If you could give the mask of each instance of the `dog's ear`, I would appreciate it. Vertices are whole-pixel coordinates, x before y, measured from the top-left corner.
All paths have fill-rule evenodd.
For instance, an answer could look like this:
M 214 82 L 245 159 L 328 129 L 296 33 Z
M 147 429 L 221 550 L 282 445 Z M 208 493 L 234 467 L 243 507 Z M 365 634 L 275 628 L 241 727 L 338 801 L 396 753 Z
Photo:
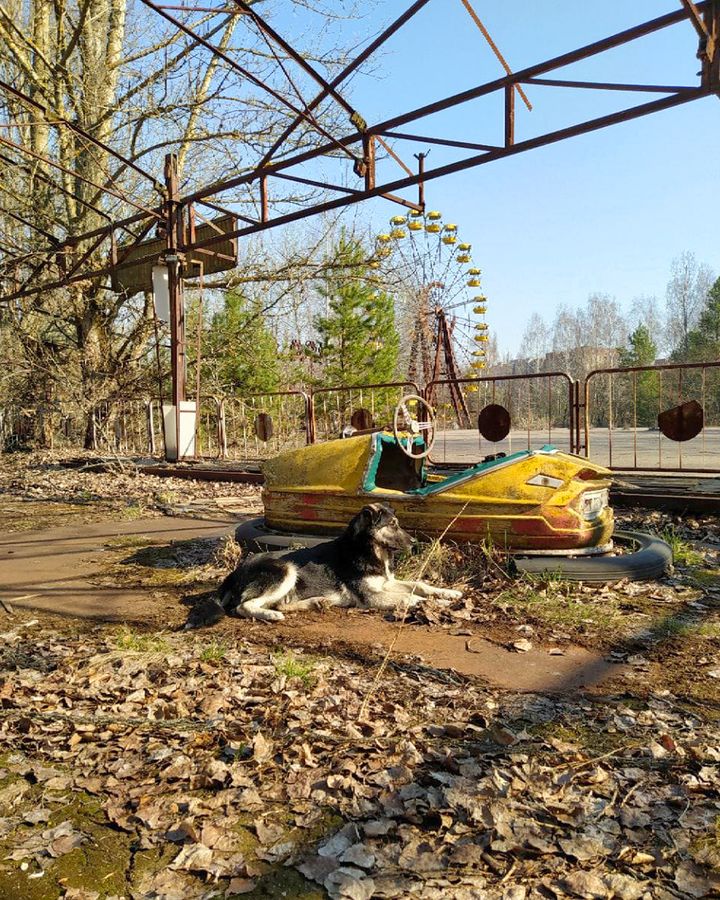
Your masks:
M 349 529 L 353 536 L 357 536 L 368 530 L 373 525 L 373 510 L 371 506 L 365 506 L 360 511 L 350 522 Z

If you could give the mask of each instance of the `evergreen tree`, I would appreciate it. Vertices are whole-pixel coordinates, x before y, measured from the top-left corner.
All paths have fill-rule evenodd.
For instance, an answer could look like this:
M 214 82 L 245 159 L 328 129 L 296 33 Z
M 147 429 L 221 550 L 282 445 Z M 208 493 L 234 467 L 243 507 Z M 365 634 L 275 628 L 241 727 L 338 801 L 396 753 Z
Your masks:
M 715 281 L 707 294 L 704 307 L 700 315 L 696 329 L 692 330 L 688 336 L 688 358 L 693 361 L 715 361 L 720 360 L 720 276 Z
M 715 281 L 707 293 L 704 306 L 699 317 L 697 327 L 688 334 L 688 360 L 694 362 L 720 362 L 720 276 Z M 703 369 L 701 376 L 702 380 L 700 389 L 704 397 L 705 416 L 707 421 L 716 421 L 720 411 L 720 372 L 714 368 Z
M 322 381 L 325 385 L 345 385 L 379 383 L 393 380 L 396 373 L 399 348 L 399 337 L 396 329 L 393 298 L 372 285 L 366 260 L 367 255 L 360 242 L 342 235 L 335 249 L 332 273 L 318 288 L 318 293 L 326 302 L 327 314 L 316 318 L 315 325 L 321 340 L 324 365 Z
M 239 293 L 231 292 L 225 295 L 223 308 L 213 315 L 208 332 L 204 356 L 210 370 L 210 377 L 206 384 L 211 384 L 217 389 L 230 391 L 246 396 L 278 390 L 280 380 L 277 342 L 267 326 L 260 300 L 249 300 Z
M 627 424 L 632 425 L 650 426 L 655 424 L 658 411 L 659 395 L 659 381 L 658 374 L 653 372 L 637 372 L 627 379 L 628 390 L 624 405 Z M 629 347 L 619 349 L 620 366 L 639 366 L 652 365 L 655 361 L 657 353 L 657 346 L 652 337 L 649 330 L 644 324 L 640 324 L 629 337 Z

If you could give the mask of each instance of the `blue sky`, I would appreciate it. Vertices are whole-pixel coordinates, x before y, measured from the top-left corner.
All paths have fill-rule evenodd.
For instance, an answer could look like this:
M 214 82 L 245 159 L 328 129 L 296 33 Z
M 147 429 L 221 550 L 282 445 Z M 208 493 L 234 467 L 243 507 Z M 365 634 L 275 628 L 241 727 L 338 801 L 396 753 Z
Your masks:
M 720 101 L 712 97 L 428 183 L 427 207 L 442 210 L 447 221 L 457 222 L 463 239 L 473 243 L 473 262 L 484 270 L 484 290 L 489 299 L 488 321 L 503 350 L 514 354 L 530 315 L 536 310 L 551 320 L 558 305 L 581 305 L 592 292 L 610 293 L 625 307 L 639 295 L 655 295 L 663 302 L 672 259 L 686 249 L 720 272 L 720 246 L 714 212 L 720 195 L 719 173 Z M 369 123 L 500 76 L 500 65 L 458 0 L 434 0 L 388 44 L 373 73 L 354 78 L 347 92 Z M 612 0 L 591 4 L 562 0 L 491 3 L 474 0 L 474 6 L 512 67 L 516 70 L 679 8 L 674 0 Z M 574 79 L 696 85 L 698 68 L 696 35 L 688 21 L 653 36 L 550 75 Z M 533 112 L 517 103 L 517 140 L 660 96 L 528 86 Z M 498 143 L 502 134 L 500 98 L 488 98 L 407 127 L 408 131 Z M 343 29 L 363 44 L 408 5 L 407 0 L 376 3 L 369 15 Z M 390 203 L 378 200 L 363 205 L 359 215 L 379 231 L 398 209 Z M 275 21 L 289 35 L 299 23 L 295 16 L 280 13 Z M 452 158 L 440 148 L 433 148 L 427 163 L 431 166 Z M 403 174 L 392 163 L 386 174 Z M 416 143 L 411 151 L 427 149 Z

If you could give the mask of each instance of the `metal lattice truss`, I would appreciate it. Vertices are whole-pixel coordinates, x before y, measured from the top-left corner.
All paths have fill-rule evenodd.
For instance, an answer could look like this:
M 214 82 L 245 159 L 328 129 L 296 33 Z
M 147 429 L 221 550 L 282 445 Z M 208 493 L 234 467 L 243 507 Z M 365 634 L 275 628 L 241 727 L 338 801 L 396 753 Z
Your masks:
M 95 203 L 76 196 L 78 202 L 93 209 L 104 224 L 86 233 L 60 239 L 6 202 L 0 177 L 0 213 L 22 226 L 15 235 L 7 227 L 0 235 L 0 301 L 10 301 L 64 288 L 78 282 L 115 276 L 130 259 L 136 267 L 156 261 L 159 251 L 177 261 L 176 280 L 189 276 L 188 262 L 220 260 L 232 265 L 236 239 L 380 196 L 412 209 L 424 209 L 424 184 L 435 179 L 706 97 L 720 92 L 720 0 L 680 0 L 680 8 L 652 20 L 514 73 L 510 70 L 468 0 L 460 0 L 504 66 L 505 75 L 379 122 L 368 123 L 340 92 L 347 79 L 432 0 L 416 0 L 329 82 L 244 0 L 216 7 L 164 6 L 150 0 L 140 2 L 184 35 L 201 51 L 208 51 L 240 78 L 249 81 L 292 114 L 291 121 L 255 166 L 239 174 L 182 196 L 171 157 L 160 179 L 71 121 L 60 118 L 13 85 L 0 80 L 0 91 L 7 103 L 22 104 L 53 129 L 66 129 L 119 164 L 119 171 L 132 171 L 148 189 L 144 201 L 122 189 L 111 172 L 104 183 L 89 182 L 101 199 Z M 696 85 L 638 84 L 578 81 L 550 76 L 566 66 L 607 52 L 687 20 L 698 33 L 701 70 Z M 522 87 L 535 85 L 615 92 L 620 95 L 657 93 L 659 98 L 524 140 L 515 130 L 516 96 L 529 105 Z M 236 14 L 261 32 L 275 60 L 293 84 L 289 69 L 294 65 L 316 84 L 319 92 L 308 101 L 297 88 L 292 101 L 250 71 L 208 36 L 172 13 L 177 10 Z M 450 139 L 432 132 L 433 115 L 496 93 L 504 98 L 501 141 L 496 144 Z M 64 175 L 84 181 L 82 173 L 67 171 L 56 161 L 14 141 L 0 127 L 0 167 L 32 173 L 59 192 L 71 193 Z M 292 210 L 274 208 L 274 186 L 281 182 L 322 190 L 322 198 Z M 351 123 L 346 134 L 331 133 L 315 114 L 320 104 L 332 99 Z M 313 166 L 322 158 L 346 158 L 349 177 L 345 183 L 320 181 Z M 461 158 L 427 169 L 424 154 L 416 154 L 412 167 L 405 162 L 418 146 L 452 148 Z M 240 186 L 256 195 L 258 216 L 241 215 L 227 198 Z M 287 155 L 288 140 L 301 127 L 315 131 L 319 145 Z M 122 202 L 134 212 L 117 220 L 107 213 L 109 197 Z M 34 233 L 33 247 L 24 247 L 16 235 Z M 223 228 L 217 224 L 217 214 L 226 218 Z

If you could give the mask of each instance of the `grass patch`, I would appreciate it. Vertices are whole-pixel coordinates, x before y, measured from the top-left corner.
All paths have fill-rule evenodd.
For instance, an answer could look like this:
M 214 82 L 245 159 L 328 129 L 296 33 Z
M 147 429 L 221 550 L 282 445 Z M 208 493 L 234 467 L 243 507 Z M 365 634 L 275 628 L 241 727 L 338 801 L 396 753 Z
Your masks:
M 297 678 L 302 682 L 305 687 L 311 687 L 315 681 L 315 677 L 313 673 L 316 663 L 312 660 L 305 660 L 298 658 L 291 650 L 286 652 L 273 656 L 273 665 L 278 675 L 282 675 L 289 679 Z
M 720 587 L 720 569 L 713 569 L 705 568 L 698 571 L 693 571 L 692 576 L 693 580 L 701 587 Z
M 489 540 L 471 544 L 461 544 L 436 541 L 416 545 L 412 552 L 399 559 L 396 572 L 397 577 L 406 580 L 421 580 L 449 585 L 461 583 L 482 583 L 489 577 L 506 576 L 506 568 Z
M 594 729 L 591 725 L 586 725 L 581 722 L 568 721 L 564 722 L 551 721 L 527 726 L 528 732 L 536 737 L 547 739 L 551 738 L 576 745 L 579 751 L 590 757 L 594 757 L 619 750 L 624 747 L 637 744 L 637 740 L 630 740 L 628 735 L 618 732 L 613 733 Z
M 144 548 L 150 545 L 151 541 L 147 536 L 139 535 L 126 535 L 111 539 L 105 542 L 104 547 L 109 550 L 118 550 L 140 548 Z
M 518 585 L 499 594 L 495 599 L 495 605 L 523 613 L 534 619 L 547 625 L 580 628 L 591 626 L 598 630 L 616 634 L 628 626 L 625 619 L 608 597 L 600 603 L 585 601 L 578 596 L 571 593 L 572 587 L 546 582 L 546 588 L 539 590 L 531 583 Z
M 79 847 L 49 863 L 42 878 L 28 877 L 40 871 L 30 855 L 25 861 L 29 867 L 23 872 L 20 861 L 13 861 L 0 871 L 0 897 L 27 900 L 54 900 L 65 895 L 66 889 L 101 889 L 103 896 L 127 894 L 126 872 L 131 858 L 132 836 L 112 828 L 104 815 L 100 799 L 84 792 L 71 794 L 67 803 L 54 810 L 48 822 L 37 826 L 20 825 L 0 842 L 0 853 L 2 857 L 30 835 L 69 820 L 75 828 L 86 836 L 86 841 Z M 36 788 L 38 806 L 42 803 L 42 788 Z M 24 807 L 31 801 L 32 794 L 26 795 Z
M 708 640 L 720 639 L 720 622 L 702 622 L 692 619 L 670 616 L 662 619 L 653 626 L 653 634 L 657 639 L 668 640 L 679 638 L 696 638 Z
M 709 829 L 707 834 L 691 845 L 690 849 L 695 860 L 700 863 L 708 866 L 720 873 L 720 815 L 715 820 L 714 825 Z
M 116 645 L 119 650 L 126 650 L 135 652 L 150 653 L 166 652 L 169 648 L 169 644 L 161 635 L 137 632 L 127 626 L 122 626 L 116 635 L 115 640 Z
M 222 641 L 213 641 L 204 647 L 200 654 L 200 659 L 207 662 L 221 661 L 225 657 L 228 648 Z
M 671 548 L 673 556 L 673 563 L 679 566 L 684 567 L 701 566 L 704 562 L 704 555 L 693 548 L 691 544 L 681 538 L 674 527 L 669 526 L 659 535 Z

